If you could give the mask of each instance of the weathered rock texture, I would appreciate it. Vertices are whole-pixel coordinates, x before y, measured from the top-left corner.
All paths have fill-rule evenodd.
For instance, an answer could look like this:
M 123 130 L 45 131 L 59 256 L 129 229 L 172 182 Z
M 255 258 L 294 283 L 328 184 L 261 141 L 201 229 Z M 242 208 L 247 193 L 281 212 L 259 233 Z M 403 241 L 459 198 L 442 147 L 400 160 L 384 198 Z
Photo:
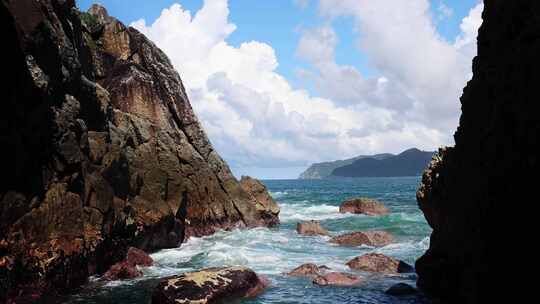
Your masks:
M 340 213 L 345 213 L 364 214 L 372 216 L 381 215 L 385 215 L 389 213 L 389 210 L 380 202 L 376 200 L 368 198 L 362 198 L 358 198 L 352 199 L 342 202 L 339 208 Z
M 538 213 L 528 210 L 537 195 L 539 166 L 540 126 L 539 104 L 540 94 L 540 1 L 515 0 L 511 1 L 485 0 L 483 19 L 478 38 L 478 55 L 472 62 L 473 77 L 466 87 L 461 98 L 462 112 L 459 126 L 455 134 L 455 147 L 441 149 L 423 176 L 422 184 L 417 194 L 419 205 L 433 230 L 429 249 L 417 262 L 418 286 L 430 295 L 448 303 L 484 303 L 492 296 L 503 297 L 505 292 L 512 290 L 513 285 L 524 280 L 501 280 L 500 277 L 514 278 L 518 276 L 500 274 L 505 269 L 521 269 L 530 267 L 530 259 L 521 257 L 514 259 L 509 255 L 499 258 L 509 248 L 516 249 L 510 244 L 522 244 L 531 239 L 530 228 L 520 228 L 533 222 L 531 218 Z M 511 261 L 522 265 L 503 266 L 500 261 Z M 520 222 L 511 224 L 512 219 Z
M 333 286 L 350 287 L 355 286 L 360 284 L 365 280 L 362 278 L 348 273 L 338 272 L 330 272 L 323 275 L 318 276 L 313 280 L 313 284 L 321 286 Z
M 303 264 L 289 272 L 287 275 L 292 276 L 301 277 L 305 277 L 314 278 L 318 276 L 323 275 L 326 273 L 329 268 L 328 267 L 323 265 L 321 266 L 317 266 L 316 264 L 310 263 L 305 263 L 307 264 Z
M 221 303 L 235 299 L 252 297 L 257 295 L 264 291 L 268 284 L 268 282 L 260 277 L 250 269 L 243 267 L 231 267 L 227 268 L 210 268 L 195 272 L 191 272 L 168 278 L 159 283 L 155 289 L 152 296 L 152 304 L 175 304 L 179 303 L 192 304 Z
M 385 246 L 393 242 L 393 237 L 390 233 L 383 231 L 367 231 L 363 232 L 360 231 L 356 232 L 347 233 L 342 235 L 336 236 L 328 241 L 342 246 L 358 246 L 365 245 L 369 246 L 380 247 Z
M 2 71 L 5 87 L 2 100 L 0 145 L 3 151 L 0 192 L 0 302 L 13 297 L 25 298 L 26 290 L 31 290 L 33 300 L 43 292 L 67 291 L 83 283 L 89 275 L 102 273 L 124 257 L 129 246 L 150 250 L 176 246 L 188 237 L 210 234 L 219 229 L 277 223 L 275 205 L 267 212 L 243 189 L 209 142 L 190 105 L 179 76 L 163 52 L 135 29 L 127 27 L 108 15 L 103 7 L 95 6 L 87 13 L 80 13 L 72 0 L 19 0 L 15 1 L 1 0 L 0 7 L 3 42 Z
M 112 280 L 129 279 L 138 277 L 143 275 L 142 271 L 137 266 L 146 267 L 153 265 L 153 260 L 148 254 L 141 250 L 133 247 L 130 247 L 127 252 L 126 258 L 123 260 L 111 266 L 109 270 L 102 277 L 107 280 Z
M 279 224 L 279 216 L 280 209 L 278 205 L 271 196 L 268 191 L 265 185 L 258 180 L 247 176 L 242 176 L 240 182 L 242 189 L 249 194 L 256 203 L 256 209 L 262 216 L 264 224 L 272 226 Z
M 373 272 L 388 274 L 405 273 L 410 272 L 414 272 L 414 270 L 411 266 L 404 262 L 388 256 L 382 254 L 376 253 L 369 253 L 355 258 L 346 263 L 351 269 Z
M 311 236 L 320 235 L 326 236 L 330 234 L 329 233 L 325 228 L 323 228 L 319 221 L 312 220 L 310 221 L 306 221 L 298 223 L 297 224 L 296 230 L 298 234 Z

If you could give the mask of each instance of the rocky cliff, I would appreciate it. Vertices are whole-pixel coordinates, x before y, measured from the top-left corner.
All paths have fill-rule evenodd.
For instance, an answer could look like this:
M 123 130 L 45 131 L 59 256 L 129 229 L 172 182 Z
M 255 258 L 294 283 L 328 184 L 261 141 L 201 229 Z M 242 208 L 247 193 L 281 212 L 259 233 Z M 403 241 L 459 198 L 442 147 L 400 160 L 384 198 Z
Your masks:
M 521 0 L 506 1 L 496 0 L 485 0 L 483 19 L 478 38 L 478 55 L 473 61 L 473 77 L 464 90 L 461 100 L 462 114 L 455 137 L 456 147 L 441 149 L 423 176 L 422 184 L 417 194 L 419 204 L 433 230 L 429 250 L 415 264 L 419 276 L 418 285 L 429 294 L 445 303 L 483 303 L 495 295 L 499 300 L 493 302 L 502 302 L 501 297 L 509 292 L 514 284 L 525 283 L 515 277 L 502 275 L 506 269 L 524 270 L 520 265 L 531 267 L 526 258 L 513 259 L 511 254 L 497 259 L 508 252 L 507 248 L 515 248 L 513 244 L 527 244 L 529 229 L 521 229 L 524 223 L 534 223 L 531 219 L 534 213 L 523 211 L 536 197 L 537 180 L 529 174 L 537 175 L 539 171 L 540 120 L 538 101 L 540 97 L 540 2 Z M 519 293 L 527 292 L 522 284 Z M 519 256 L 528 250 L 519 250 Z
M 1 0 L 0 7 L 3 42 L 2 69 L 3 79 L 0 146 L 3 150 L 0 192 L 0 303 L 12 298 L 33 301 L 44 295 L 67 291 L 85 282 L 88 276 L 101 273 L 124 256 L 129 245 L 150 250 L 176 246 L 188 237 L 210 234 L 219 229 L 275 224 L 279 210 L 269 202 L 257 203 L 257 196 L 245 190 L 232 175 L 228 167 L 212 147 L 193 112 L 178 74 L 162 51 L 135 29 L 127 27 L 107 14 L 102 6 L 93 6 L 88 13 L 79 13 L 73 0 Z

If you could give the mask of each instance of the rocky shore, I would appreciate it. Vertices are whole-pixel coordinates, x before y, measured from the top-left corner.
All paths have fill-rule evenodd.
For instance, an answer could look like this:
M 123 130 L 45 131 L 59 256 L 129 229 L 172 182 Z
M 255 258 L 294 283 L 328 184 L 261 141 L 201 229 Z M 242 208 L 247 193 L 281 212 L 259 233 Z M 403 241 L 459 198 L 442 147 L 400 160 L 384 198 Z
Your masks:
M 88 12 L 78 12 L 74 0 L 19 0 L 0 2 L 1 23 L 4 33 L 4 63 L 2 72 L 6 90 L 2 92 L 4 107 L 0 115 L 4 129 L 0 141 L 5 153 L 2 163 L 0 197 L 0 301 L 36 301 L 44 295 L 69 292 L 85 282 L 90 275 L 102 275 L 114 264 L 121 276 L 134 276 L 140 273 L 129 263 L 120 264 L 131 246 L 149 252 L 163 248 L 176 247 L 190 237 L 208 235 L 222 229 L 277 225 L 279 209 L 261 184 L 248 177 L 238 182 L 210 143 L 192 109 L 180 78 L 163 52 L 137 30 L 126 26 L 108 14 L 104 7 L 95 4 Z

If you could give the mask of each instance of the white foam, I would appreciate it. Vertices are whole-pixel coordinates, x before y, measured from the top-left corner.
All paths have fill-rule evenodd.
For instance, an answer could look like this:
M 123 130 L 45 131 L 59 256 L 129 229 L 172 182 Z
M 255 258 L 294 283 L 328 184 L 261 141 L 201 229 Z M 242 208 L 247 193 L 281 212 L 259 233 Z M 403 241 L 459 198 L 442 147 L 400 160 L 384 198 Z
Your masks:
M 296 221 L 309 220 L 319 220 L 337 219 L 351 217 L 356 216 L 360 216 L 355 214 L 347 213 L 339 213 L 339 207 L 325 204 L 315 205 L 310 204 L 307 202 L 293 204 L 285 203 L 279 204 L 281 209 L 279 217 L 282 222 Z

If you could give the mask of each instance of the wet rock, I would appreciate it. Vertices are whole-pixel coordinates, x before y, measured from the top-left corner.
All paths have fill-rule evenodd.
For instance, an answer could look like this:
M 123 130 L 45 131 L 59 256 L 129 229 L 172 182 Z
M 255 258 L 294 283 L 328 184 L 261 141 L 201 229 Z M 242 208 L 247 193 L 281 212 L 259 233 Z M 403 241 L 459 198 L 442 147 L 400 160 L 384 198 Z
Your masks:
M 387 290 L 384 292 L 387 294 L 395 296 L 401 296 L 410 295 L 418 293 L 418 290 L 408 284 L 404 283 L 398 283 L 393 285 Z
M 256 208 L 260 213 L 266 225 L 270 226 L 274 226 L 279 224 L 279 216 L 280 209 L 278 205 L 271 196 L 268 191 L 265 185 L 258 180 L 254 178 L 247 176 L 242 176 L 240 182 L 242 189 L 252 196 L 253 200 L 256 204 Z
M 388 209 L 380 202 L 376 200 L 368 198 L 356 198 L 345 201 L 341 204 L 339 209 L 340 213 L 345 213 L 364 214 L 372 216 L 381 215 L 385 215 L 389 213 Z
M 382 254 L 376 253 L 370 253 L 355 258 L 346 263 L 351 269 L 367 271 L 372 272 L 385 273 L 385 274 L 413 272 L 414 271 L 413 267 L 404 262 L 388 256 Z
M 330 235 L 328 231 L 322 227 L 319 221 L 311 220 L 312 221 L 307 221 L 299 223 L 297 223 L 296 231 L 300 234 L 303 235 L 313 236 L 316 235 L 321 235 L 325 236 Z
M 241 267 L 230 267 L 226 268 L 210 268 L 199 271 L 186 273 L 168 278 L 159 283 L 152 295 L 152 304 L 174 304 L 181 303 L 190 304 L 221 303 L 226 300 L 230 300 L 249 297 L 254 297 L 263 292 L 268 285 L 268 281 L 260 277 L 249 268 Z
M 380 247 L 385 246 L 393 242 L 393 237 L 390 233 L 383 231 L 367 231 L 363 232 L 356 232 L 348 233 L 334 237 L 329 242 L 344 246 L 358 246 L 365 245 L 369 246 Z
M 317 266 L 316 264 L 310 263 L 306 263 L 294 269 L 288 273 L 286 274 L 290 276 L 307 277 L 314 278 L 318 276 L 323 275 L 329 268 L 326 266 Z
M 115 264 L 104 274 L 103 278 L 106 280 L 115 280 L 130 279 L 142 276 L 142 272 L 136 266 L 142 266 L 147 267 L 153 265 L 153 260 L 148 254 L 141 250 L 133 247 L 130 247 L 124 260 Z
M 321 286 L 336 286 L 349 287 L 358 285 L 362 283 L 363 279 L 359 277 L 355 276 L 351 274 L 340 272 L 329 272 L 329 273 L 322 275 L 316 277 L 313 281 L 314 284 Z
M 87 281 L 88 276 L 104 274 L 111 266 L 123 260 L 130 245 L 148 251 L 177 246 L 191 236 L 209 235 L 219 230 L 277 224 L 278 211 L 265 194 L 266 189 L 254 182 L 245 191 L 212 146 L 192 108 L 180 77 L 165 54 L 153 43 L 135 29 L 126 26 L 108 14 L 104 7 L 95 4 L 88 12 L 78 12 L 74 1 L 44 0 L 0 1 L 0 20 L 4 63 L 1 71 L 5 89 L 1 93 L 4 102 L 0 117 L 3 127 L 0 142 L 5 156 L 1 159 L 0 220 L 0 238 L 3 243 L 0 254 L 0 303 L 25 298 L 27 291 L 36 296 L 69 292 Z M 119 267 L 126 276 L 138 275 L 132 268 Z

